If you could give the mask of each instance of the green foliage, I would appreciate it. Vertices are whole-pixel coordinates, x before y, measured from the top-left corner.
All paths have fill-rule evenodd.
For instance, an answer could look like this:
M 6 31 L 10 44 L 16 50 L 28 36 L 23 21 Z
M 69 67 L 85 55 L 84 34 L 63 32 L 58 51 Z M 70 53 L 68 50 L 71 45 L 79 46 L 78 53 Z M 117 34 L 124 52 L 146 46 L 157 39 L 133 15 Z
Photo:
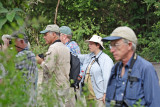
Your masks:
M 160 22 L 156 23 L 158 24 L 153 25 L 152 30 L 153 28 L 153 32 L 148 33 L 148 38 L 143 38 L 140 34 L 139 37 L 139 46 L 140 44 L 139 48 L 138 53 L 146 58 L 147 60 L 159 62 L 160 60 L 160 55 L 159 57 L 160 51 L 160 37 L 159 39 L 160 31 Z
M 1 32 L 0 30 L 0 35 L 2 35 L 6 33 L 6 34 L 10 34 L 15 30 L 16 30 L 21 26 L 23 26 L 24 22 L 24 17 L 23 19 L 24 15 L 25 15 L 23 10 L 19 8 L 15 7 L 11 8 L 10 6 L 8 7 L 7 7 L 9 3 L 10 5 L 13 1 L 6 2 L 2 1 L 4 2 L 0 2 L 0 26 Z M 23 13 L 23 18 L 22 16 Z
M 6 53 L 0 52 L 0 61 L 3 65 L 7 73 L 7 75 L 2 78 L 2 83 L 0 85 L 0 105 L 5 107 L 6 106 L 24 106 L 28 103 L 29 99 L 29 95 L 28 91 L 30 87 L 29 88 L 29 84 L 28 87 L 25 86 L 26 82 L 25 78 L 23 76 L 22 71 L 19 71 L 15 70 L 15 63 L 14 63 L 16 52 L 14 48 L 4 51 Z M 0 69 L 0 74 L 2 73 L 2 69 Z
M 79 44 L 82 54 L 89 53 L 88 44 L 84 41 L 88 39 L 94 34 L 100 35 L 102 37 L 110 36 L 109 35 L 116 27 L 121 26 L 128 26 L 132 28 L 136 33 L 138 38 L 138 42 L 137 53 L 146 59 L 150 61 L 154 61 L 159 62 L 160 60 L 160 20 L 159 22 L 160 14 L 160 2 L 153 0 L 60 0 L 60 4 L 58 9 L 57 24 L 61 26 L 65 25 L 70 27 L 73 32 L 73 40 Z M 4 34 L 12 34 L 13 31 L 17 30 L 21 30 L 26 31 L 27 35 L 29 36 L 29 40 L 31 44 L 31 49 L 36 55 L 47 51 L 47 47 L 43 38 L 44 35 L 38 33 L 42 30 L 49 24 L 54 24 L 54 19 L 55 11 L 57 3 L 57 0 L 4 0 L 0 2 L 0 36 Z M 8 73 L 0 87 L 0 106 L 26 106 L 29 100 L 29 97 L 25 91 L 23 85 L 25 80 L 20 76 L 23 75 L 19 72 L 17 73 L 14 66 L 14 61 L 15 51 L 11 50 L 8 52 L 11 57 L 7 58 L 8 54 L 1 53 L 0 61 L 4 66 Z M 37 100 L 39 106 L 53 106 L 54 102 L 58 104 L 57 99 L 57 93 L 49 89 L 44 85 L 44 89 L 40 95 L 43 101 Z M 108 43 L 104 43 L 105 48 L 104 52 L 106 53 L 113 59 L 113 55 L 109 52 Z M 54 77 L 53 82 L 49 83 L 55 88 L 54 81 Z M 78 104 L 81 105 L 81 103 Z

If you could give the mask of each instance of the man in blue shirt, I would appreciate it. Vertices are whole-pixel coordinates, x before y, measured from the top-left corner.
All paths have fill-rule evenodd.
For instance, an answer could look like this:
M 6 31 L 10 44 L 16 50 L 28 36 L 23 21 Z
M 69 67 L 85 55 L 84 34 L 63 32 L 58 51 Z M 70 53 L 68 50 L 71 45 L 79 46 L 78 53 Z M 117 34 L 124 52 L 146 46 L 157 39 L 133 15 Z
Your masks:
M 109 37 L 107 37 L 103 38 L 103 41 L 111 41 L 110 44 L 110 50 L 113 54 L 114 57 L 116 61 L 119 61 L 112 69 L 108 86 L 106 94 L 106 106 L 108 107 L 112 105 L 116 105 L 118 107 L 124 107 L 131 106 L 139 104 L 144 106 L 147 107 L 160 107 L 160 91 L 159 80 L 156 72 L 152 64 L 136 54 L 136 52 L 135 54 L 137 42 L 137 38 L 134 32 L 131 28 L 123 26 L 124 27 L 119 27 L 114 30 Z

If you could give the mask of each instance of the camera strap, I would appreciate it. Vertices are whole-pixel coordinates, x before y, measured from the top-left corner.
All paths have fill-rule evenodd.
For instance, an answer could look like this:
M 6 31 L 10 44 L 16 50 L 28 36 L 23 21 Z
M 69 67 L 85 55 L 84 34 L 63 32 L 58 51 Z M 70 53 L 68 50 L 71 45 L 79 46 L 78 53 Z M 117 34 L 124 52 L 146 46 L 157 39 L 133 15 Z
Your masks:
M 16 45 L 14 46 L 20 49 L 25 50 L 25 49 L 20 47 Z
M 126 89 L 127 87 L 128 81 L 131 77 L 130 74 L 131 76 L 132 69 L 135 62 L 137 58 L 137 54 L 135 53 L 134 52 L 133 57 L 131 61 L 130 67 L 129 68 L 127 80 L 125 88 L 124 93 L 122 100 L 124 103 L 124 97 L 126 93 Z M 119 65 L 119 62 L 118 62 L 115 67 L 115 77 L 116 75 L 115 79 L 117 76 L 117 69 Z M 113 101 L 115 98 L 116 92 L 117 84 L 114 92 Z M 134 78 L 134 80 L 135 80 L 135 79 Z

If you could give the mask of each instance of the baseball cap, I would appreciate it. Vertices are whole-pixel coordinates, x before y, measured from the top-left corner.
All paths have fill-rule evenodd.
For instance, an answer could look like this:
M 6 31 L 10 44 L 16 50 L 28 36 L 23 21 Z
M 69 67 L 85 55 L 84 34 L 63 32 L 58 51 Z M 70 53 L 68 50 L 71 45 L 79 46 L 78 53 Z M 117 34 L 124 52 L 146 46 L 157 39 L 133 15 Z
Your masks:
M 103 45 L 102 39 L 103 38 L 97 35 L 93 35 L 90 40 L 86 40 L 86 42 L 90 42 L 90 41 L 98 43 L 104 48 L 102 49 L 105 49 Z
M 46 29 L 40 32 L 40 33 L 44 34 L 48 32 L 55 32 L 59 33 L 60 32 L 59 27 L 59 26 L 55 24 L 50 24 L 52 25 L 47 25 Z
M 137 38 L 135 32 L 130 28 L 126 26 L 121 26 L 123 27 L 117 27 L 110 35 L 110 36 L 103 38 L 102 41 L 111 41 L 121 39 L 123 38 L 133 42 L 136 44 L 137 44 Z
M 28 37 L 24 32 L 18 31 L 17 31 L 13 32 L 13 34 L 11 36 L 12 39 L 16 38 L 23 39 L 28 41 Z
M 72 35 L 72 33 L 71 29 L 67 26 L 61 26 L 60 29 L 60 33 L 62 33 L 68 35 Z

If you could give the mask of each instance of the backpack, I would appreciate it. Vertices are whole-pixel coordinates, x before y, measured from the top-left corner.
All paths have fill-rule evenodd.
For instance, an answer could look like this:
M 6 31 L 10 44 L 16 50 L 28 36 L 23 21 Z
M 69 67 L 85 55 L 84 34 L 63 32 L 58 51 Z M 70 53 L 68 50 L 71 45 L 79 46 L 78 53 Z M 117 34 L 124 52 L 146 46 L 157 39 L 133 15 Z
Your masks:
M 71 65 L 69 76 L 70 85 L 71 87 L 75 87 L 75 83 L 77 82 L 77 77 L 79 76 L 80 70 L 80 61 L 78 57 L 73 55 L 70 51 L 70 67 Z

